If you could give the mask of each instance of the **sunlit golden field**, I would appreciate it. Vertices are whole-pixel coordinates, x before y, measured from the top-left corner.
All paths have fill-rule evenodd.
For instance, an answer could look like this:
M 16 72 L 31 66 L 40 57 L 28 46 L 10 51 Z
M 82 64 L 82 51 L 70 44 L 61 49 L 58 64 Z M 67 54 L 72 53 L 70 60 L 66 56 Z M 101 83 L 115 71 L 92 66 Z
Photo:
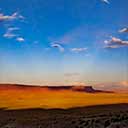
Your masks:
M 128 103 L 128 94 L 114 93 L 93 93 L 95 94 L 90 93 L 86 93 L 69 91 L 58 91 L 42 90 L 34 89 L 36 90 L 23 90 L 13 89 L 11 90 L 0 90 L 0 108 L 5 108 L 12 109 L 31 108 L 67 108 L 85 106 L 95 105 L 104 104 L 109 104 L 124 103 Z

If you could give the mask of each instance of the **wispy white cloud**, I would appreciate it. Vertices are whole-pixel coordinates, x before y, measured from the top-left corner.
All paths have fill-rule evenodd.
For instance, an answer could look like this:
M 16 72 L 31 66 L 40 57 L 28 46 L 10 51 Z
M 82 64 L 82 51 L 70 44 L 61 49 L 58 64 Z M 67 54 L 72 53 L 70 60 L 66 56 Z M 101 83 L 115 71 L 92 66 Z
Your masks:
M 8 31 L 16 31 L 21 29 L 18 27 L 10 27 L 9 26 Z
M 8 32 L 4 34 L 3 37 L 8 38 L 13 38 L 17 36 L 16 34 L 10 33 L 8 33 Z
M 121 47 L 118 45 L 108 45 L 103 48 L 111 49 L 115 49 Z
M 128 46 L 128 41 L 125 41 L 115 37 L 112 37 L 111 40 L 105 40 L 104 43 L 106 44 L 105 48 L 118 48 L 124 46 Z
M 118 31 L 121 33 L 127 33 L 128 32 L 128 28 L 122 28 L 122 29 Z
M 57 48 L 58 48 L 60 52 L 64 52 L 65 50 L 63 46 L 59 44 L 55 43 L 54 43 L 50 45 L 52 46 L 50 47 Z
M 18 19 L 24 19 L 24 17 L 17 12 L 15 12 L 11 15 L 5 15 L 2 13 L 0 13 L 0 21 L 12 21 Z
M 109 0 L 100 0 L 103 2 L 107 4 L 110 4 Z
M 17 36 L 16 41 L 20 42 L 24 42 L 26 40 L 22 37 L 18 37 Z
M 87 48 L 73 48 L 69 50 L 73 51 L 71 52 L 76 52 L 77 53 L 87 51 Z
M 128 41 L 125 41 L 115 37 L 112 37 L 111 41 L 110 39 L 110 44 L 114 44 L 123 45 L 128 45 Z
M 7 30 L 5 34 L 2 36 L 5 38 L 13 38 L 19 36 L 13 32 L 19 30 L 19 28 L 17 27 L 10 27 L 8 28 L 7 29 Z
M 3 36 L 4 38 L 8 38 L 9 39 L 14 38 L 19 42 L 24 42 L 24 38 L 20 37 L 19 38 L 20 34 L 19 36 L 16 31 L 20 30 L 20 28 L 18 27 L 8 27 L 11 26 L 12 26 L 12 22 L 9 21 L 21 21 L 25 19 L 24 17 L 17 12 L 15 12 L 11 15 L 5 15 L 2 13 L 0 13 L 0 22 L 3 22 L 5 26 L 6 22 L 7 20 L 8 22 L 8 26 L 6 26 L 7 27 L 6 30 L 5 34 Z

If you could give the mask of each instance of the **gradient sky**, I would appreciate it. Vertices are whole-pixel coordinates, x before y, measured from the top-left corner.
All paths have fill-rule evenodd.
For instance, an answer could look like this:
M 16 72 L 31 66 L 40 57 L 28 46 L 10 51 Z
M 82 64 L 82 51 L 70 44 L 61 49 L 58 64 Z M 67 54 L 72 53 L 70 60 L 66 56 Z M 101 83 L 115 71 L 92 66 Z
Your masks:
M 113 82 L 128 81 L 128 14 L 127 16 L 128 8 L 128 0 L 109 0 L 109 4 L 103 0 L 33 0 L 29 1 L 25 0 L 1 0 L 0 5 L 0 83 L 17 83 L 49 85 L 70 84 L 79 82 L 84 83 L 106 83 Z

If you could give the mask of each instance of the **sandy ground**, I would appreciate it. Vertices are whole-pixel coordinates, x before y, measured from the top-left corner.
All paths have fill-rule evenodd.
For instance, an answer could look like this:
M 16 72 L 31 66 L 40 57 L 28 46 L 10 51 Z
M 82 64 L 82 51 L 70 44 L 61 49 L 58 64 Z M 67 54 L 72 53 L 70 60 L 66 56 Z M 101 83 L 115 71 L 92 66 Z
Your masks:
M 64 91 L 66 90 L 58 91 L 53 91 L 41 89 L 26 89 L 22 88 L 24 89 L 8 89 L 0 90 L 0 108 L 16 109 L 29 108 L 61 108 L 66 109 L 64 108 L 80 107 L 96 105 L 107 104 L 127 103 L 128 103 L 128 93 L 86 93 L 82 92 Z

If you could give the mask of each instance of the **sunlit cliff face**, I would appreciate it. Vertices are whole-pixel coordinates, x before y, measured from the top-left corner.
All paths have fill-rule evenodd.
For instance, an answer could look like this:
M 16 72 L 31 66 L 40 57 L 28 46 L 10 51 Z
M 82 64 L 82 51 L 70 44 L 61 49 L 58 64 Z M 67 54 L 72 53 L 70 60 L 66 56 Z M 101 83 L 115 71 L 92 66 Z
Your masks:
M 16 87 L 10 88 L 12 87 L 4 88 L 0 89 L 0 108 L 14 109 L 33 108 L 68 108 L 82 106 L 86 106 L 104 104 L 109 104 L 124 103 L 128 103 L 128 94 L 114 93 L 93 93 L 77 92 L 73 90 L 49 90 L 48 88 L 34 87 L 36 88 L 30 87 L 25 88 L 23 87 Z

